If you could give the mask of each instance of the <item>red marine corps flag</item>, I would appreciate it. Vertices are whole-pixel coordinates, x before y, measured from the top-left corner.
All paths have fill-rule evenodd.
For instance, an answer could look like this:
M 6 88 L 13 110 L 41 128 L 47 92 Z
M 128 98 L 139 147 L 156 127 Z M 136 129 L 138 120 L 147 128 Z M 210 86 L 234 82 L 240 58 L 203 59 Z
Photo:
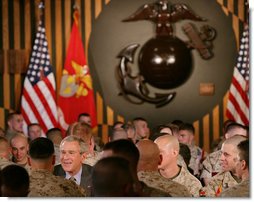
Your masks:
M 60 92 L 58 100 L 58 110 L 59 122 L 63 130 L 67 130 L 70 123 L 76 122 L 80 113 L 88 113 L 91 117 L 91 121 L 92 127 L 97 126 L 96 116 L 96 112 L 94 98 L 93 88 L 92 83 L 92 79 L 90 75 L 89 67 L 87 65 L 84 50 L 79 32 L 78 26 L 79 14 L 77 10 L 75 10 L 73 15 L 74 19 L 69 44 L 67 51 L 67 55 L 65 61 L 63 73 L 61 81 Z

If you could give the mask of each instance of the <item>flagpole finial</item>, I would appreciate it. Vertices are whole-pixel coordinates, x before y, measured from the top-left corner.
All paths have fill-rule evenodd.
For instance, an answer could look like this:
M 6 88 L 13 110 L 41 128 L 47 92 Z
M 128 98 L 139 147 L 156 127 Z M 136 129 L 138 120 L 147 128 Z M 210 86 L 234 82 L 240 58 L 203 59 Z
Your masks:
M 41 1 L 38 6 L 40 10 L 41 9 L 44 9 L 44 3 Z
M 80 9 L 79 5 L 75 2 L 73 6 L 74 11 L 75 10 L 79 10 Z

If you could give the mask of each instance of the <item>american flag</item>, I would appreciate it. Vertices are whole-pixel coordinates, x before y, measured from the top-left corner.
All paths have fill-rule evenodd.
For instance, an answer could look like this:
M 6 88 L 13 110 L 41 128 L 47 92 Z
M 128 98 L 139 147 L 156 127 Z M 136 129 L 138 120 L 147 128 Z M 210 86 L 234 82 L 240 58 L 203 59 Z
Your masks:
M 33 123 L 39 123 L 42 129 L 44 134 L 46 133 L 49 128 L 57 127 L 58 123 L 56 101 L 55 103 L 56 98 L 55 91 L 56 87 L 54 75 L 52 71 L 52 67 L 50 63 L 50 57 L 48 51 L 48 45 L 45 33 L 45 29 L 42 24 L 42 21 L 40 21 L 36 35 L 28 69 L 24 82 L 24 86 L 21 101 L 21 111 L 24 118 L 25 129 L 28 124 Z
M 247 24 L 244 29 L 243 35 L 241 40 L 239 54 L 238 53 L 237 65 L 235 66 L 232 80 L 229 92 L 229 97 L 227 107 L 226 114 L 228 118 L 237 122 L 241 124 L 248 125 L 249 125 L 249 32 Z

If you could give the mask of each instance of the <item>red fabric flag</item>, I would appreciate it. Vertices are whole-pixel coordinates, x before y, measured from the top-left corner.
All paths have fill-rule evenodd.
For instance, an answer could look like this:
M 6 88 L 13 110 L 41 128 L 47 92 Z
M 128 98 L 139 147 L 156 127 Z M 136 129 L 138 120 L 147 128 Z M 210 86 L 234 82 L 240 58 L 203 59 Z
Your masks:
M 22 92 L 21 103 L 21 112 L 24 118 L 24 126 L 26 130 L 28 124 L 33 123 L 39 123 L 42 129 L 44 136 L 47 130 L 58 126 L 58 122 L 56 100 L 55 92 L 56 86 L 54 75 L 50 63 L 50 59 L 48 51 L 48 46 L 46 37 L 45 33 L 45 29 L 40 20 L 36 36 L 28 69 L 24 82 L 24 87 Z
M 85 54 L 80 34 L 79 33 L 78 26 L 79 14 L 77 10 L 73 14 L 74 19 L 68 48 L 62 77 L 61 81 L 60 94 L 58 98 L 58 111 L 59 121 L 61 126 L 63 130 L 67 130 L 70 123 L 76 122 L 80 113 L 88 113 L 91 117 L 91 124 L 94 128 L 97 124 L 96 115 L 96 111 L 94 99 L 94 94 L 93 89 L 92 80 L 89 69 L 86 62 Z
M 249 34 L 248 27 L 246 24 L 243 34 L 240 45 L 239 55 L 238 56 L 238 60 L 234 70 L 232 81 L 229 92 L 229 97 L 227 105 L 226 114 L 228 118 L 237 122 L 241 124 L 248 125 L 249 125 Z

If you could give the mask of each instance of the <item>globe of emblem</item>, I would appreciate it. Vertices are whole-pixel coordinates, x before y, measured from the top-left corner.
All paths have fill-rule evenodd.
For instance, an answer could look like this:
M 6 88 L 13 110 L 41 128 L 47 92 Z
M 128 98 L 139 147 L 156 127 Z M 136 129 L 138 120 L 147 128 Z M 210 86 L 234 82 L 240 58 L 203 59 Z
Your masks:
M 170 89 L 175 88 L 187 81 L 191 74 L 193 69 L 192 66 L 192 56 L 190 50 L 183 41 L 178 38 L 174 36 L 170 37 L 166 36 L 158 36 L 147 41 L 143 46 L 139 54 L 139 67 L 140 71 L 144 78 L 146 82 L 155 87 L 162 89 Z

